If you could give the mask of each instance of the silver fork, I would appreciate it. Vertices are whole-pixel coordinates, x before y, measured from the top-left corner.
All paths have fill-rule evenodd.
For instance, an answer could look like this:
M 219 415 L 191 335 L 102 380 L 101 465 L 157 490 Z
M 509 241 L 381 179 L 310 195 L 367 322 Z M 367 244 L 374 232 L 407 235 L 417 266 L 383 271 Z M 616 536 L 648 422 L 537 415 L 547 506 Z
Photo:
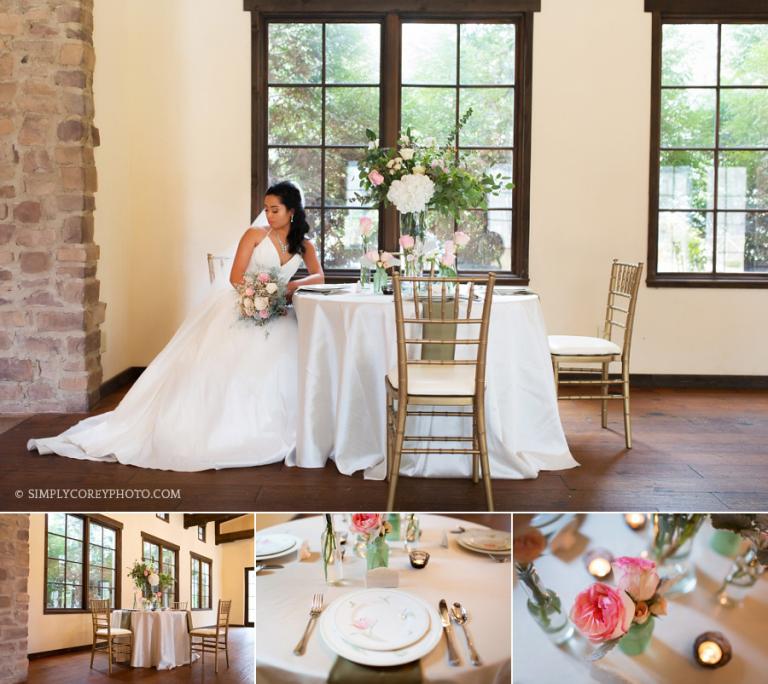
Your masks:
M 489 553 L 485 554 L 490 558 L 499 563 L 503 563 L 508 562 L 510 557 L 507 555 L 500 555 Z
M 303 655 L 305 650 L 313 622 L 321 613 L 323 609 L 323 594 L 314 594 L 313 597 L 310 612 L 310 617 L 301 640 L 294 649 L 293 653 L 298 656 Z

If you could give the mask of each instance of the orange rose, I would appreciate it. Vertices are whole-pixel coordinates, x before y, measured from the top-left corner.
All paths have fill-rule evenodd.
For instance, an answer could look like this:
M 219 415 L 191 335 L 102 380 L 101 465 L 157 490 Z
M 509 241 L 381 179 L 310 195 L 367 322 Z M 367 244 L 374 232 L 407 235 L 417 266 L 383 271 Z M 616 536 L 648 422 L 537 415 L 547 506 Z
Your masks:
M 525 528 L 513 538 L 513 555 L 515 562 L 524 565 L 532 562 L 538 558 L 543 552 L 547 545 L 547 541 L 545 537 L 538 529 L 532 528 Z

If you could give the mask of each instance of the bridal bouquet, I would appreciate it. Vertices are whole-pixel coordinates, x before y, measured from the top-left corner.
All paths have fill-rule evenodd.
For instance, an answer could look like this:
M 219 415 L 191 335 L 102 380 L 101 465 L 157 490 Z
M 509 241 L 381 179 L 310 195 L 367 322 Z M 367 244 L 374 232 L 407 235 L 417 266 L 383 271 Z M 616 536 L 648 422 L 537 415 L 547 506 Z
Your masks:
M 599 645 L 591 657 L 592 661 L 601 658 L 618 644 L 625 653 L 632 655 L 641 653 L 649 643 L 653 628 L 653 619 L 667 614 L 667 602 L 664 595 L 666 587 L 656 571 L 656 562 L 636 557 L 621 557 L 614 560 L 612 567 L 616 580 L 616 588 L 603 583 L 596 583 L 576 596 L 569 618 L 578 630 L 590 641 Z
M 246 273 L 242 284 L 237 286 L 239 314 L 241 319 L 251 321 L 260 326 L 264 325 L 275 316 L 285 315 L 287 308 L 286 289 L 284 284 L 278 279 L 277 272 Z

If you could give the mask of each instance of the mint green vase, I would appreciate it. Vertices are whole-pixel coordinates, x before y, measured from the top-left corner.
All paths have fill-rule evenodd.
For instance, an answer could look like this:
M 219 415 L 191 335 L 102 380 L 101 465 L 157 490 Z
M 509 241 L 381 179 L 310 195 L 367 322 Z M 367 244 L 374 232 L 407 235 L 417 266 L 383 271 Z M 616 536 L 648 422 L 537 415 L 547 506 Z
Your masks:
M 647 648 L 651 640 L 655 621 L 651 616 L 644 624 L 633 623 L 626 635 L 620 639 L 618 645 L 621 651 L 628 655 L 633 656 L 642 654 Z
M 385 538 L 377 535 L 370 542 L 367 547 L 366 553 L 367 569 L 370 570 L 381 567 L 388 567 L 389 548 Z

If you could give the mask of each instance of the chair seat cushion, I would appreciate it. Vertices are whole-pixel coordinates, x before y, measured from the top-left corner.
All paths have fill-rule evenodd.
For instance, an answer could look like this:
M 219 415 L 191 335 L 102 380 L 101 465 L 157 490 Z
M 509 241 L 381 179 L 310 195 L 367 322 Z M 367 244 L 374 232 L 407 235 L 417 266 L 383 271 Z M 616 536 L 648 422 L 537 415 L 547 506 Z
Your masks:
M 109 633 L 113 636 L 126 636 L 132 634 L 131 630 L 122 628 L 118 628 L 112 627 Z M 98 629 L 95 633 L 99 636 L 107 636 L 108 634 L 107 629 Z
M 216 636 L 216 628 L 196 628 L 189 633 L 194 636 Z
M 408 367 L 408 393 L 412 395 L 435 396 L 472 396 L 475 391 L 475 365 L 416 365 Z M 396 366 L 388 372 L 387 377 L 394 388 L 398 389 L 398 370 Z
M 583 355 L 587 356 L 608 355 L 620 355 L 622 350 L 616 343 L 602 338 L 581 336 L 552 335 L 548 337 L 550 353 L 555 355 L 568 356 L 576 356 Z

